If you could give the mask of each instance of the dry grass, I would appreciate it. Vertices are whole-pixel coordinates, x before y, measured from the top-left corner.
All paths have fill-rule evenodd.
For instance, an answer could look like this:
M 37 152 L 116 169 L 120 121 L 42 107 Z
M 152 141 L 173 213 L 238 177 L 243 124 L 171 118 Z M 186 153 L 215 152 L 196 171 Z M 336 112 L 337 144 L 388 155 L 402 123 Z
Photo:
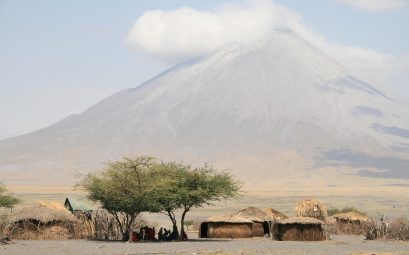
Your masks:
M 279 225 L 279 236 L 277 239 L 281 241 L 322 241 L 326 239 L 325 234 L 322 228 L 322 225 L 312 224 L 285 224 L 283 225 Z
M 296 205 L 295 209 L 297 217 L 309 217 L 319 219 L 324 221 L 327 216 L 327 212 L 325 207 L 324 206 L 320 201 L 313 199 L 307 199 L 301 201 Z
M 397 240 L 401 240 L 408 241 L 409 239 L 409 220 L 406 218 L 399 218 L 394 220 L 393 220 L 389 223 L 388 228 L 388 238 Z
M 4 231 L 6 235 L 14 239 L 35 240 L 57 240 L 73 238 L 77 238 L 77 230 L 81 228 L 81 225 L 77 224 L 80 222 L 71 213 L 62 206 L 53 203 L 41 202 L 34 206 L 24 208 L 10 215 L 10 222 Z
M 205 222 L 222 223 L 246 223 L 250 224 L 254 221 L 252 221 L 246 218 L 236 215 L 230 214 L 232 215 L 221 215 L 213 216 L 207 219 Z
M 4 211 L 0 211 L 0 238 L 2 238 L 4 234 L 4 232 L 6 228 L 10 223 L 10 212 L 12 211 L 7 211 L 7 213 L 4 209 Z
M 377 217 L 371 217 L 370 221 L 365 225 L 366 235 L 367 239 L 373 240 L 376 239 L 384 239 L 401 240 L 405 241 L 409 240 L 409 220 L 406 218 L 399 218 L 392 220 L 388 220 L 385 216 L 378 213 Z
M 263 237 L 265 235 L 263 225 L 263 223 L 257 222 L 255 223 L 253 223 L 252 228 L 252 237 Z
M 272 208 L 266 208 L 262 210 L 267 214 L 267 216 L 270 218 L 274 220 L 274 221 L 279 220 L 287 219 L 289 217 L 283 213 L 276 210 Z
M 208 225 L 208 237 L 211 238 L 251 238 L 253 235 L 251 227 L 253 225 L 250 223 L 227 223 L 213 222 L 209 222 Z

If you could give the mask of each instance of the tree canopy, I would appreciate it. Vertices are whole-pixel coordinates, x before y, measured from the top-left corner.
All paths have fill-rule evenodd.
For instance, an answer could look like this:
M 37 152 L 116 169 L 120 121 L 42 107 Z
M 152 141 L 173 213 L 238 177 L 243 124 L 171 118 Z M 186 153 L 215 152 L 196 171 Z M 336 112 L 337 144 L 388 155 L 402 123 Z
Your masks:
M 20 200 L 12 195 L 8 194 L 7 193 L 7 189 L 3 186 L 5 185 L 0 184 L 0 207 L 11 208 L 12 208 L 17 204 L 21 201 Z
M 212 202 L 237 196 L 242 185 L 228 173 L 223 171 L 217 171 L 208 165 L 194 168 L 190 165 L 174 162 L 157 162 L 153 157 L 138 157 L 134 158 L 124 158 L 123 160 L 110 163 L 106 170 L 98 174 L 88 174 L 79 185 L 87 191 L 90 199 L 98 202 L 115 217 L 120 227 L 125 239 L 130 235 L 134 221 L 140 212 L 161 212 L 169 216 L 176 234 L 182 239 L 184 235 L 184 221 L 187 213 L 193 208 L 211 204 Z M 180 208 L 182 212 L 180 221 L 181 231 L 179 236 L 175 212 Z
M 193 208 L 209 205 L 213 202 L 237 196 L 242 185 L 237 181 L 227 172 L 220 172 L 207 165 L 203 167 L 192 168 L 190 165 L 185 165 L 181 163 L 169 162 L 162 162 L 156 169 L 156 175 L 160 176 L 161 183 L 158 185 L 160 188 L 156 198 L 158 205 L 170 218 L 175 228 L 176 225 L 175 210 L 182 209 L 182 213 L 180 223 L 181 226 L 180 239 L 184 237 L 184 221 L 187 213 Z
M 125 240 L 128 238 L 135 220 L 140 213 L 146 211 L 157 211 L 153 198 L 152 193 L 154 186 L 153 180 L 151 174 L 151 170 L 154 164 L 154 159 L 150 157 L 139 157 L 135 158 L 125 158 L 121 161 L 110 163 L 108 168 L 100 174 L 88 174 L 80 184 L 88 193 L 89 199 L 100 202 L 102 207 L 114 216 L 123 234 Z

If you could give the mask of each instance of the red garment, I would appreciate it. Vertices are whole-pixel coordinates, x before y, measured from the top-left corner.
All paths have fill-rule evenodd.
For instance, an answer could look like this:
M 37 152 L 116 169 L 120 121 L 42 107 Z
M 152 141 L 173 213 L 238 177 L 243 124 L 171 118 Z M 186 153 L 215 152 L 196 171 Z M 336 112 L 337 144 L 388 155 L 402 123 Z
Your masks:
M 155 235 L 155 231 L 153 229 L 149 228 L 148 231 L 148 240 L 156 240 Z
M 136 242 L 140 240 L 139 239 L 138 236 L 136 232 L 133 232 L 131 238 L 132 242 Z

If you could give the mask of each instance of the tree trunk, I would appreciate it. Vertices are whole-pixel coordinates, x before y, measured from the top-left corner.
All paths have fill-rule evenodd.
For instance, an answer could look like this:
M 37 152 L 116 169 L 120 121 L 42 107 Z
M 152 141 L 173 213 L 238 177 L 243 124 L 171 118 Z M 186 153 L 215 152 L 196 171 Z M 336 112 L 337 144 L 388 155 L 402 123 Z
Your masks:
M 190 210 L 187 208 L 185 208 L 182 214 L 181 219 L 181 229 L 179 237 L 179 240 L 184 240 L 184 237 L 186 234 L 185 235 L 184 224 L 185 217 L 186 213 Z
M 133 228 L 134 222 L 136 218 L 136 216 L 139 214 L 133 215 L 131 215 L 130 218 L 129 218 L 126 226 L 127 230 L 127 235 L 128 235 L 126 240 L 123 241 L 132 241 L 132 233 L 134 229 Z M 125 240 L 125 237 L 124 238 Z
M 172 223 L 173 227 L 173 229 L 176 229 L 177 231 L 177 224 L 176 217 L 173 211 L 169 210 L 168 209 L 167 213 Z

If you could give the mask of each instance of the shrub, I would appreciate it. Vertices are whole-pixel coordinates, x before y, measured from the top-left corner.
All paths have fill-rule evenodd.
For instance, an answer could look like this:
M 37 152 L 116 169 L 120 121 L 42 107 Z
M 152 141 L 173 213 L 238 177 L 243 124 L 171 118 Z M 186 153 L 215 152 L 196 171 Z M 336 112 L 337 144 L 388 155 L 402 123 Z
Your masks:
M 328 216 L 332 216 L 339 213 L 355 212 L 363 215 L 367 215 L 367 214 L 352 206 L 345 206 L 345 207 L 341 209 L 337 208 L 331 208 L 327 210 Z

